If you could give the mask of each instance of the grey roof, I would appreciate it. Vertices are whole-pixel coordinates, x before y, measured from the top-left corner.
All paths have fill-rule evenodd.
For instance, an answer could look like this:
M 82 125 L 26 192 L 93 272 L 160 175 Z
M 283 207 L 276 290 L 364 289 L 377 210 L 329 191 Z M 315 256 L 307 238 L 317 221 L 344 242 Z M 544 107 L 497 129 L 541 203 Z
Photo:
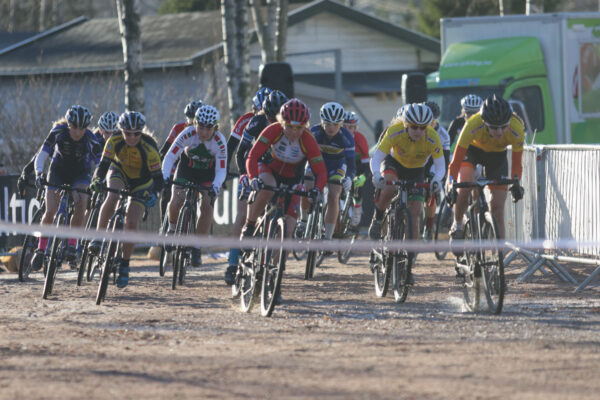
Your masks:
M 123 68 L 123 54 L 117 18 L 102 18 L 92 19 L 80 18 L 50 32 L 40 34 L 36 40 L 31 40 L 7 52 L 0 52 L 0 75 L 22 75 L 114 70 Z M 144 68 L 157 68 L 192 65 L 195 60 L 222 48 L 221 16 L 219 11 L 186 13 L 141 17 L 141 25 Z M 288 12 L 288 24 L 293 25 L 322 12 L 330 12 L 434 52 L 440 52 L 440 44 L 437 40 L 361 12 L 333 0 L 318 0 Z M 252 28 L 252 18 L 248 18 Z

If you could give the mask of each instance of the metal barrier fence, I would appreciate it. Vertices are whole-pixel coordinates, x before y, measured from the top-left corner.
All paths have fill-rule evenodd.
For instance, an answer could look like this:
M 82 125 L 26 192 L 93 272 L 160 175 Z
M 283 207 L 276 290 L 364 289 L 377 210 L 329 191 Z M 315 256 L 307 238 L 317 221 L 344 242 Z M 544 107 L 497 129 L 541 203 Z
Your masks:
M 506 237 L 508 241 L 527 243 L 534 240 L 546 239 L 552 241 L 574 241 L 587 243 L 577 247 L 575 257 L 566 257 L 561 255 L 523 251 L 516 247 L 506 260 L 507 265 L 518 255 L 525 259 L 529 265 L 519 278 L 522 282 L 545 265 L 567 282 L 577 283 L 564 268 L 556 262 L 565 262 L 595 265 L 599 266 L 576 290 L 581 291 L 595 275 L 600 274 L 600 210 L 598 209 L 600 193 L 600 146 L 586 145 L 552 145 L 550 146 L 526 146 L 523 156 L 523 171 L 522 184 L 526 191 L 523 201 L 515 204 L 507 200 L 505 207 Z

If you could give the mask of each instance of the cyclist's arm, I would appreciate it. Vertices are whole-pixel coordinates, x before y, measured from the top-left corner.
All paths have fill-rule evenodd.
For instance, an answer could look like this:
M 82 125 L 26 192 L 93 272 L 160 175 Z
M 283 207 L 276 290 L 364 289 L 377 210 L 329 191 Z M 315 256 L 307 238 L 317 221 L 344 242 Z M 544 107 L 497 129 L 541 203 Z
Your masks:
M 34 170 L 36 158 L 37 158 L 37 152 L 23 169 L 21 175 L 25 177 L 29 176 Z
M 443 156 L 442 157 L 434 158 L 433 161 L 433 172 L 434 174 L 433 179 L 435 180 L 442 181 L 443 178 L 445 174 L 446 169 L 445 160 Z
M 248 152 L 252 148 L 252 144 L 256 138 L 260 136 L 261 132 L 263 131 L 266 126 L 264 123 L 260 123 L 258 118 L 254 117 L 248 123 L 244 129 L 239 146 L 236 152 L 236 163 L 240 174 L 244 174 L 246 170 L 245 164 Z
M 182 136 L 182 134 L 180 134 L 170 147 L 168 151 L 164 157 L 162 164 L 162 174 L 165 181 L 170 177 L 173 166 L 177 161 L 185 148 L 185 141 Z
M 346 166 L 347 164 L 346 176 L 352 179 L 356 174 L 356 165 L 355 144 L 354 139 L 351 134 L 347 131 L 348 144 L 344 151 L 345 152 Z
M 162 160 L 165 156 L 178 134 L 177 131 L 177 124 L 173 126 L 166 139 L 159 151 Z
M 43 173 L 45 161 L 53 152 L 57 137 L 59 131 L 52 129 L 43 144 L 40 150 L 37 154 L 34 165 L 35 171 L 40 174 Z
M 246 170 L 250 179 L 258 177 L 259 173 L 258 165 L 258 161 L 269 148 L 282 129 L 281 125 L 277 124 L 278 125 L 273 124 L 266 128 L 261 134 L 256 142 L 251 149 L 246 160 Z
M 246 126 L 255 114 L 250 112 L 241 116 L 236 122 L 232 130 L 229 138 L 227 142 L 227 162 L 228 166 L 231 163 L 233 156 L 236 151 L 241 140 L 242 134 Z
M 324 160 L 318 144 L 310 131 L 305 129 L 301 137 L 306 153 L 306 156 L 312 171 L 315 177 L 315 186 L 322 192 L 327 182 L 328 175 Z
M 228 152 L 225 139 L 222 133 L 217 131 L 215 134 L 216 141 L 218 145 L 217 150 L 215 155 L 215 176 L 213 181 L 213 185 L 220 188 L 223 184 L 226 178 L 227 174 L 227 158 Z
M 371 171 L 374 176 L 381 176 L 380 169 L 381 164 L 385 158 L 386 154 L 378 148 L 377 148 L 373 154 L 373 155 L 370 162 L 370 167 Z

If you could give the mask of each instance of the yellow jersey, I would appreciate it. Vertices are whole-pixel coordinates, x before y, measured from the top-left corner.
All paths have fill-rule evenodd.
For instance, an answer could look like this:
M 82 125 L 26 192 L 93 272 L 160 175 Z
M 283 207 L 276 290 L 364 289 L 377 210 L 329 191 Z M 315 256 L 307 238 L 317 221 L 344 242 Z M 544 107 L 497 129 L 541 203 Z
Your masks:
M 376 148 L 387 155 L 389 154 L 403 166 L 406 168 L 419 168 L 424 166 L 430 156 L 434 159 L 443 157 L 443 153 L 440 140 L 437 132 L 431 126 L 427 126 L 425 135 L 417 141 L 413 141 L 408 134 L 408 129 L 403 122 L 399 122 L 388 127 L 383 137 Z
M 486 152 L 501 152 L 505 150 L 507 146 L 512 145 L 512 152 L 523 152 L 525 138 L 524 126 L 521 120 L 515 114 L 510 118 L 509 128 L 501 138 L 494 138 L 489 132 L 487 127 L 481 117 L 480 113 L 476 113 L 467 121 L 460 134 L 456 145 L 467 149 L 471 145 L 476 147 Z
M 161 162 L 159 153 L 156 144 L 152 138 L 146 134 L 142 134 L 141 138 L 137 145 L 132 147 L 127 145 L 122 134 L 115 134 L 109 138 L 105 145 L 102 158 L 110 160 L 112 164 L 118 168 L 130 179 L 150 178 L 150 175 L 154 172 L 160 172 L 161 168 Z

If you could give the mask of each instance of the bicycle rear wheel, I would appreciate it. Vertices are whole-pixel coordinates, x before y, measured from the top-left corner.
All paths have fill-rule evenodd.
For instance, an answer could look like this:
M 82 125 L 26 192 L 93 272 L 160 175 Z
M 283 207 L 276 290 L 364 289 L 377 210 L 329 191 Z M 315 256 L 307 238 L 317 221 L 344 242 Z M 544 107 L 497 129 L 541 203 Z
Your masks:
M 309 215 L 306 230 L 308 240 L 317 240 L 320 234 L 319 223 L 320 205 L 314 205 L 313 212 Z M 304 280 L 311 280 L 314 276 L 314 272 L 316 264 L 318 251 L 316 250 L 308 250 L 306 262 L 305 267 L 305 271 Z
M 160 245 L 159 274 L 162 278 L 165 274 L 167 265 L 169 251 L 168 253 L 165 249 L 166 245 Z M 168 230 L 168 215 L 165 213 L 161 227 L 160 234 L 165 235 Z
M 503 255 L 501 250 L 497 248 L 482 249 L 481 254 L 481 265 L 483 286 L 488 306 L 490 312 L 497 314 L 501 313 L 503 305 L 505 290 L 505 280 L 503 260 Z M 495 241 L 498 239 L 497 234 L 497 225 L 492 215 L 489 212 L 485 214 L 486 219 L 482 228 L 482 239 L 488 241 Z
M 465 261 L 469 268 L 467 273 L 465 273 L 463 287 L 464 304 L 469 311 L 476 311 L 479 309 L 481 290 L 481 270 L 478 265 L 478 260 L 479 256 L 478 251 L 469 250 L 465 252 Z M 479 241 L 478 234 L 475 221 L 469 219 L 465 225 L 465 243 L 475 243 Z
M 411 254 L 405 250 L 394 251 L 392 264 L 393 286 L 394 295 L 396 303 L 401 303 L 406 300 L 410 287 L 408 280 L 411 273 L 412 263 L 412 259 Z M 394 240 L 408 241 L 412 236 L 412 231 L 411 216 L 407 208 L 398 211 L 394 228 L 393 236 Z
M 24 239 L 22 250 L 19 262 L 18 275 L 19 281 L 23 282 L 27 280 L 31 271 L 31 260 L 36 249 L 39 239 L 32 235 L 26 235 Z M 29 225 L 36 225 L 40 223 L 43 214 L 46 208 L 40 207 L 35 213 Z
M 281 284 L 283 272 L 285 265 L 285 251 L 282 246 L 285 230 L 285 223 L 284 218 L 278 218 L 275 220 L 271 220 L 268 235 L 268 240 L 266 245 L 261 290 L 261 315 L 267 317 L 271 316 L 275 306 L 275 301 L 281 289 Z
M 52 292 L 55 279 L 57 271 L 60 266 L 62 259 L 62 249 L 64 246 L 66 238 L 65 240 L 55 237 L 54 237 L 52 244 L 46 277 L 43 290 L 43 299 L 47 299 L 47 298 Z M 63 226 L 65 223 L 65 214 L 58 214 L 56 221 L 56 226 Z
M 435 245 L 441 241 L 447 241 L 448 237 L 447 233 L 450 227 L 452 214 L 452 208 L 448 206 L 447 202 L 444 200 L 442 200 L 442 204 L 440 205 L 438 213 L 436 216 L 433 235 L 434 243 Z M 443 260 L 448 252 L 446 251 L 435 251 L 435 257 L 439 260 Z
M 296 249 L 292 250 L 293 257 L 298 261 L 300 261 L 306 257 L 307 251 L 304 249 Z M 294 229 L 294 237 L 297 241 L 306 240 L 309 236 L 307 235 L 308 229 L 308 225 L 307 227 L 306 225 L 305 230 L 303 237 L 298 237 L 296 234 L 296 227 Z M 297 225 L 298 221 L 297 221 L 296 225 Z
M 246 263 L 243 268 L 240 280 L 241 280 L 240 285 L 241 288 L 240 293 L 240 304 L 242 312 L 250 312 L 255 304 L 256 297 L 258 296 L 258 292 L 257 288 L 259 280 L 259 273 L 261 266 L 262 251 L 258 249 L 255 249 L 248 255 Z
M 375 292 L 377 297 L 385 297 L 388 291 L 393 254 L 384 244 L 392 239 L 394 227 L 393 214 L 388 212 L 385 216 L 381 228 L 381 238 L 383 238 L 383 244 L 377 249 L 372 251 L 371 258 L 371 268 L 374 276 Z

